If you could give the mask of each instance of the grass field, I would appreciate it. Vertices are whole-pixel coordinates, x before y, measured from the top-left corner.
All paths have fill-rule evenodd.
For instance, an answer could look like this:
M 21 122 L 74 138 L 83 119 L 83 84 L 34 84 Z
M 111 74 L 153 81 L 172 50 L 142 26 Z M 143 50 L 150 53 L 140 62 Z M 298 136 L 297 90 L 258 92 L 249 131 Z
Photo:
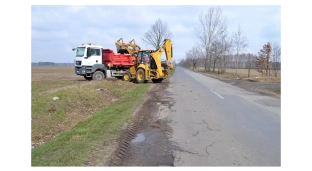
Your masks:
M 118 137 L 125 123 L 131 119 L 131 114 L 135 108 L 143 101 L 143 95 L 152 84 L 136 84 L 119 80 L 89 81 L 85 81 L 83 77 L 75 75 L 73 67 L 32 67 L 31 82 L 31 136 L 32 146 L 35 146 L 31 153 L 32 166 L 78 166 L 89 155 L 91 151 L 101 145 L 109 142 Z M 53 100 L 53 97 L 58 97 L 60 100 Z
M 282 72 L 278 71 L 277 77 L 274 77 L 273 71 L 271 71 L 271 76 L 262 76 L 257 70 L 253 69 L 250 70 L 250 75 L 248 79 L 248 69 L 238 69 L 237 72 L 237 74 L 241 80 L 248 80 L 258 82 L 281 82 L 281 73 Z M 237 77 L 235 73 L 236 71 L 236 69 L 226 69 L 226 72 L 223 74 L 221 74 L 209 72 L 209 74 L 213 74 L 213 75 L 227 79 L 237 79 Z M 204 69 L 205 68 L 198 68 L 194 70 L 200 72 L 205 72 Z M 192 69 L 191 67 L 190 69 Z

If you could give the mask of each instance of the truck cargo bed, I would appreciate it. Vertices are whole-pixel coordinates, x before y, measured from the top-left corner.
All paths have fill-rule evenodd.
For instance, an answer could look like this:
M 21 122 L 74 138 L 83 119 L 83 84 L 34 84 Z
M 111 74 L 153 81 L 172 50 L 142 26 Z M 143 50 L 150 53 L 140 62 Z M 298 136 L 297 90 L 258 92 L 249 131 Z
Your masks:
M 134 65 L 134 63 L 131 56 L 128 54 L 116 54 L 110 49 L 103 49 L 103 60 L 106 64 L 107 66 L 110 65 L 111 67 L 114 66 L 119 66 L 129 67 Z

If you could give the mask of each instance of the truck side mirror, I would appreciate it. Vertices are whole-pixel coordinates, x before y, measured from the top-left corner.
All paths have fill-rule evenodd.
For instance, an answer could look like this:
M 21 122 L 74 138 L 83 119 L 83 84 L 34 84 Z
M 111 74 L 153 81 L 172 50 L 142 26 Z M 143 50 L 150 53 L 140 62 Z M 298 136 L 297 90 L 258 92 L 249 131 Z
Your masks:
M 87 51 L 87 57 L 90 57 L 91 55 L 91 50 L 88 46 Z
M 72 48 L 72 51 L 75 51 L 76 49 L 77 48 Z

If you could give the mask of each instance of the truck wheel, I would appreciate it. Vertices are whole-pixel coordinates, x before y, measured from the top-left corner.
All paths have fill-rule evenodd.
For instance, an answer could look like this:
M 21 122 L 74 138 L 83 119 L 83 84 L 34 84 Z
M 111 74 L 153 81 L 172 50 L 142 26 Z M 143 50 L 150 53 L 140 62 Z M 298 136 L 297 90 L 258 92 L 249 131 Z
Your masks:
M 131 73 L 129 72 L 125 72 L 123 76 L 122 75 L 122 80 L 125 81 L 126 81 L 130 82 L 131 80 Z
M 93 74 L 92 78 L 93 76 L 93 80 L 104 80 L 105 78 L 105 76 L 103 72 L 101 71 L 97 71 Z
M 85 79 L 88 80 L 92 80 L 92 77 L 88 77 L 84 76 Z
M 145 73 L 143 69 L 138 69 L 136 73 L 136 79 L 138 83 L 144 83 L 145 79 Z

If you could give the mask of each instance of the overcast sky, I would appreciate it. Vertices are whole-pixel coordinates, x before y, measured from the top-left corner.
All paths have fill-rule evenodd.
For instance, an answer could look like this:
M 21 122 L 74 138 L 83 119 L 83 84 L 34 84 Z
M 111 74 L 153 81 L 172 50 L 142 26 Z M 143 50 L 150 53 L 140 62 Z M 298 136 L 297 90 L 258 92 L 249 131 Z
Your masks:
M 237 31 L 239 25 L 241 25 L 242 30 L 248 41 L 249 45 L 246 52 L 257 54 L 264 44 L 268 42 L 281 44 L 281 5 L 259 6 L 260 5 L 249 6 L 242 6 L 238 5 L 220 6 L 195 5 L 189 6 L 111 6 L 107 5 L 77 6 L 35 6 L 33 5 L 31 9 L 31 62 L 49 61 L 50 62 L 73 62 L 74 58 L 74 54 L 71 49 L 83 43 L 91 43 L 112 49 L 116 52 L 115 42 L 120 38 L 127 42 L 134 39 L 136 43 L 144 49 L 149 47 L 142 40 L 144 33 L 148 31 L 158 18 L 167 23 L 169 29 L 173 34 L 172 38 L 174 59 L 177 61 L 185 57 L 185 52 L 195 46 L 198 39 L 195 34 L 195 28 L 199 28 L 199 16 L 201 12 L 206 13 L 210 7 L 220 7 L 224 16 L 228 19 L 227 26 L 230 33 Z

